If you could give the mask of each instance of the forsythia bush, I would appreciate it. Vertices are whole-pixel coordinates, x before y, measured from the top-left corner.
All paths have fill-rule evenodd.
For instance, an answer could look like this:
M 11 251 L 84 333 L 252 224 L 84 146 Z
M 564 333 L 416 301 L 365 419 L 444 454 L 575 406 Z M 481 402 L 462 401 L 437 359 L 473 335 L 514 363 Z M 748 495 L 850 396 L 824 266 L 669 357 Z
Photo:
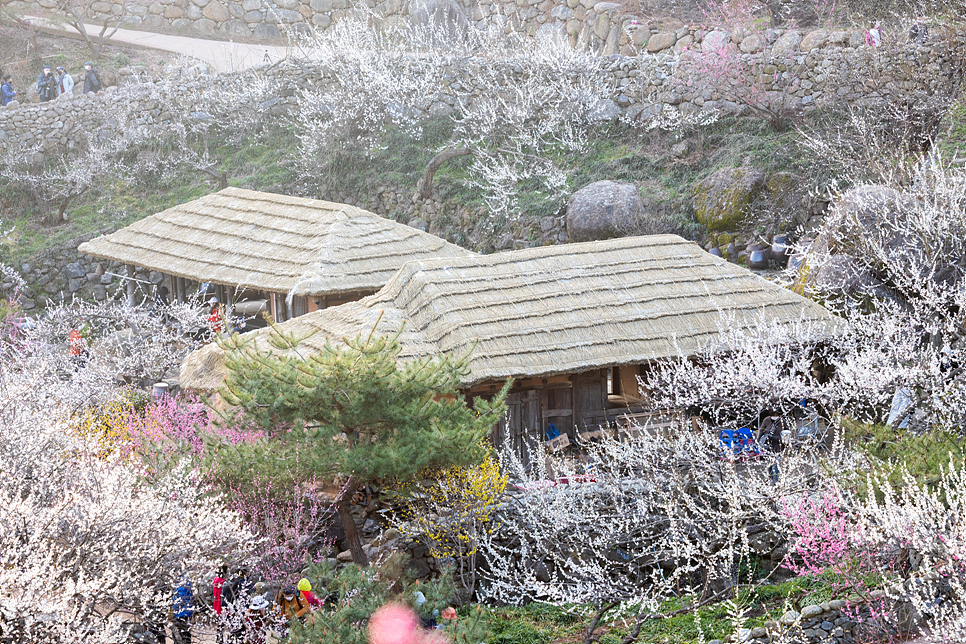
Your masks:
M 477 536 L 490 522 L 492 512 L 506 489 L 508 479 L 492 456 L 488 456 L 477 466 L 448 468 L 427 477 L 421 482 L 408 487 L 403 491 L 408 497 L 400 512 L 402 521 L 397 525 L 406 536 L 424 540 L 432 555 L 437 558 L 464 556 L 477 553 Z
M 131 388 L 126 388 L 119 391 L 115 397 L 106 404 L 92 406 L 71 414 L 68 420 L 69 429 L 79 436 L 93 442 L 97 453 L 103 456 L 112 453 L 118 446 L 130 444 L 131 436 L 128 430 L 131 414 L 143 414 L 150 398 L 146 392 Z

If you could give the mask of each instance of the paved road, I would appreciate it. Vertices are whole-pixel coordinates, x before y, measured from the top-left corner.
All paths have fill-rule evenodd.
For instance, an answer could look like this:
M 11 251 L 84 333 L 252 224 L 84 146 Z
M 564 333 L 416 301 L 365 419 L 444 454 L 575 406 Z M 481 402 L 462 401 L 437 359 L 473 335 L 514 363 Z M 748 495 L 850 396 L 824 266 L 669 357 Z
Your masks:
M 180 54 L 201 60 L 219 72 L 239 71 L 265 61 L 274 62 L 292 52 L 291 48 L 282 46 L 262 45 L 229 42 L 137 31 L 120 28 L 107 43 L 112 44 L 129 44 L 139 47 L 162 50 Z M 37 22 L 49 31 L 63 31 L 76 37 L 80 35 L 71 25 Z M 87 32 L 92 35 L 99 33 L 101 27 L 96 25 L 87 25 Z

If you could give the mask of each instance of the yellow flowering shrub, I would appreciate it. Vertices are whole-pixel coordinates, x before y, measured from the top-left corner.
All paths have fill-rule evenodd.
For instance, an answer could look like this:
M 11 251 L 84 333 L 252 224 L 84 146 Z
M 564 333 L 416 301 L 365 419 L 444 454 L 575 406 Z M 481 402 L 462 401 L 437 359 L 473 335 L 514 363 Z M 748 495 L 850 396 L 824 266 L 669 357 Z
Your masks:
M 118 392 L 112 400 L 105 404 L 91 406 L 70 415 L 68 422 L 71 431 L 92 442 L 92 446 L 99 455 L 106 456 L 112 453 L 119 447 L 129 445 L 131 437 L 128 431 L 130 413 L 142 413 L 148 402 L 148 393 L 129 387 Z
M 463 468 L 455 467 L 433 473 L 403 491 L 405 495 L 397 528 L 405 535 L 425 541 L 432 555 L 437 558 L 466 556 L 476 552 L 477 540 L 481 530 L 488 529 L 493 511 L 506 489 L 508 479 L 492 456 L 488 456 L 479 465 Z

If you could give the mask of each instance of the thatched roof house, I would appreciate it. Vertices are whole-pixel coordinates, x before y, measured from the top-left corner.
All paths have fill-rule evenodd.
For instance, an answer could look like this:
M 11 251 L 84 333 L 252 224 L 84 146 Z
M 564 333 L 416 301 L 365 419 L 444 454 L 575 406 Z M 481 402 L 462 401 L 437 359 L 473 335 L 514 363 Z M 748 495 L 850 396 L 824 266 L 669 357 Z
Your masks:
M 82 244 L 78 249 L 86 254 L 164 273 L 176 279 L 234 287 L 298 298 L 314 298 L 301 313 L 371 294 L 384 286 L 405 262 L 440 257 L 464 257 L 476 255 L 441 238 L 348 205 L 234 188 L 229 188 L 150 216 L 116 232 Z M 171 289 L 183 297 L 184 287 Z
M 297 318 L 282 326 L 300 335 L 317 331 L 303 346 L 320 347 L 328 337 L 355 336 L 376 326 L 378 332 L 393 333 L 402 328 L 403 358 L 472 351 L 464 386 L 475 391 L 506 379 L 545 379 L 652 361 L 684 354 L 691 355 L 718 339 L 722 326 L 754 327 L 765 321 L 838 323 L 823 307 L 735 265 L 706 253 L 699 246 L 671 234 L 545 247 L 490 255 L 408 262 L 380 292 L 362 300 Z M 201 391 L 213 391 L 224 374 L 219 347 L 210 345 L 192 354 L 182 367 L 181 385 Z

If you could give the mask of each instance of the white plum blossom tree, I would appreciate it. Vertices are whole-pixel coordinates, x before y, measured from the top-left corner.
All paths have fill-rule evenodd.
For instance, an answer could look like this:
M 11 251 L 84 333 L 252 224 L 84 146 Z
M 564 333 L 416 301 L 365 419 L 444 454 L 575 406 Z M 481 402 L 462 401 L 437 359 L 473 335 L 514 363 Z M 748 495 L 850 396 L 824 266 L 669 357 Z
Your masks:
M 188 348 L 149 323 L 151 313 L 110 304 L 53 308 L 47 317 L 28 323 L 16 307 L 4 318 L 0 343 L 0 487 L 0 641 L 94 642 L 108 644 L 127 640 L 131 627 L 166 613 L 173 588 L 182 577 L 199 579 L 225 560 L 247 561 L 257 540 L 239 517 L 199 484 L 187 463 L 150 485 L 140 478 L 137 466 L 120 451 L 108 455 L 69 428 L 65 420 L 78 407 L 110 396 L 118 390 L 117 374 L 126 372 L 136 377 L 176 362 Z M 80 318 L 101 324 L 101 337 L 111 344 L 102 355 L 92 345 L 86 366 L 70 362 L 61 332 L 72 327 Z M 119 327 L 131 335 L 116 342 L 108 338 Z

